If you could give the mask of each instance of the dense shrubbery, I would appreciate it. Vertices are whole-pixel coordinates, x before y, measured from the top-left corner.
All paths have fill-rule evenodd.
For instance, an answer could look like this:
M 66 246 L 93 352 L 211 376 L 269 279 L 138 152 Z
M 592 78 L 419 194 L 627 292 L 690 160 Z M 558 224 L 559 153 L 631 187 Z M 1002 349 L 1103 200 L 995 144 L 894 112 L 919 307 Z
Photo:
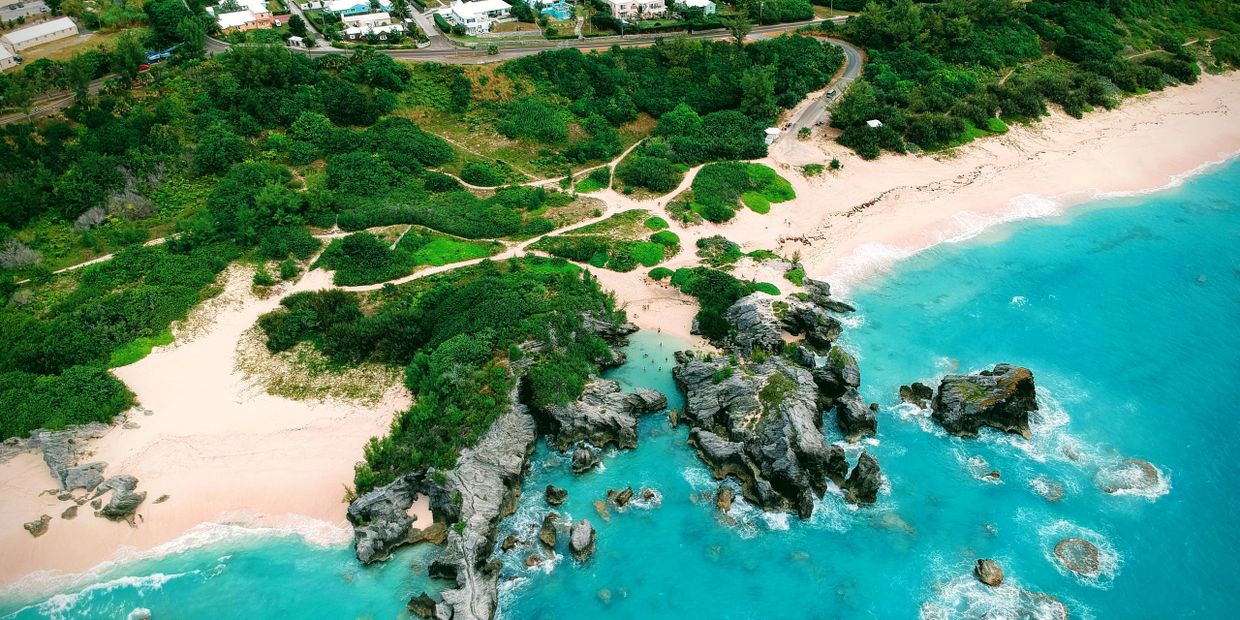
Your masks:
M 1164 88 L 1167 76 L 1188 84 L 1197 80 L 1197 62 L 1181 43 L 1212 31 L 1240 32 L 1240 21 L 1234 12 L 1221 11 L 1202 0 L 1181 0 L 1174 2 L 1090 2 L 1086 0 L 1015 2 L 981 2 L 977 0 L 947 0 L 933 4 L 916 4 L 909 0 L 868 3 L 861 14 L 838 29 L 843 36 L 866 47 L 869 57 L 865 75 L 840 102 L 831 123 L 843 131 L 838 141 L 867 158 L 877 157 L 882 150 L 903 151 L 907 143 L 926 150 L 945 148 L 1003 128 L 994 118 L 1029 119 L 1043 115 L 1051 102 L 1077 118 L 1094 107 L 1111 107 L 1117 103 L 1117 95 Z M 1169 51 L 1135 61 L 1123 57 L 1125 44 L 1142 49 L 1161 47 Z M 882 120 L 883 127 L 875 129 L 864 125 L 870 119 Z
M 601 318 L 618 318 L 612 301 L 586 273 L 549 264 L 544 258 L 480 266 L 436 276 L 393 298 L 383 298 L 373 311 L 363 312 L 355 296 L 337 291 L 295 294 L 282 301 L 284 308 L 259 318 L 272 351 L 283 351 L 302 341 L 312 341 L 337 362 L 372 361 L 406 366 L 407 384 L 415 395 L 415 404 L 394 421 L 389 436 L 372 440 L 366 449 L 366 463 L 358 467 L 355 482 L 359 494 L 393 479 L 396 475 L 423 467 L 451 468 L 460 449 L 473 444 L 508 407 L 513 380 L 505 360 L 515 345 L 528 341 L 548 343 L 553 336 L 557 346 L 543 346 L 531 361 L 527 376 L 530 402 L 536 406 L 565 403 L 577 397 L 588 375 L 597 371 L 599 363 L 612 359 L 606 343 L 580 326 L 583 312 Z
M 493 255 L 502 249 L 502 244 L 465 241 L 429 231 L 413 228 L 403 235 L 394 246 L 368 233 L 356 233 L 333 241 L 314 264 L 335 271 L 334 283 L 343 286 L 366 285 L 394 279 L 410 274 L 415 267 L 425 265 L 441 265 Z
M 692 184 L 693 198 L 690 209 L 708 221 L 721 222 L 730 220 L 735 214 L 738 203 L 742 202 L 756 212 L 767 213 L 771 203 L 783 202 L 796 198 L 791 185 L 766 165 L 738 162 L 722 162 L 704 166 L 698 173 Z
M 756 283 L 741 281 L 727 273 L 705 267 L 697 267 L 690 269 L 684 268 L 676 270 L 671 279 L 671 284 L 679 288 L 685 293 L 698 299 L 700 308 L 695 318 L 702 335 L 712 340 L 721 341 L 730 336 L 732 328 L 723 317 L 724 312 L 739 299 L 759 289 Z

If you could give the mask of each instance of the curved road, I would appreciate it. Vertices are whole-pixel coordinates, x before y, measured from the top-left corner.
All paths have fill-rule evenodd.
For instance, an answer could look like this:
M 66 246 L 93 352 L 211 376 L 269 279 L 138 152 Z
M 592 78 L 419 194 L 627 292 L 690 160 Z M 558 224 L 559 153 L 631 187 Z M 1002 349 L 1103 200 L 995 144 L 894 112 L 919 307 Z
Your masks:
M 840 72 L 827 86 L 822 95 L 811 102 L 791 121 L 787 129 L 782 132 L 778 138 L 782 139 L 789 134 L 796 136 L 801 129 L 812 129 L 815 125 L 828 123 L 830 116 L 827 109 L 830 102 L 842 95 L 847 89 L 861 74 L 865 59 L 863 52 L 858 48 L 844 41 L 828 38 L 828 42 L 842 49 L 845 56 L 845 62 Z

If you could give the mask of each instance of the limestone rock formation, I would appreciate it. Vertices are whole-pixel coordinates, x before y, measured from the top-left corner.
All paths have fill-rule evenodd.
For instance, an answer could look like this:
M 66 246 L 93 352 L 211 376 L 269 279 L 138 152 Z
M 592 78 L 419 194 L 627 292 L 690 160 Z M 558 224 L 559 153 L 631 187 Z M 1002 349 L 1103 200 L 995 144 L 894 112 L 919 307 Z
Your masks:
M 407 513 L 425 482 L 424 476 L 416 473 L 401 477 L 389 484 L 375 489 L 354 500 L 350 505 L 347 512 L 348 519 L 354 524 L 355 552 L 358 560 L 364 564 L 385 560 L 394 549 L 409 542 L 414 529 L 413 520 Z
M 96 487 L 94 498 L 99 498 L 106 493 L 111 492 L 110 500 L 95 514 L 111 520 L 132 520 L 134 513 L 140 504 L 145 500 L 147 493 L 134 491 L 138 484 L 138 479 L 131 475 L 122 474 L 111 477 Z
M 1100 553 L 1097 546 L 1081 538 L 1070 537 L 1061 540 L 1054 546 L 1054 554 L 1058 561 L 1067 569 L 1082 576 L 1091 577 L 1097 576 L 1100 571 Z
M 568 492 L 567 490 L 548 484 L 545 490 L 544 496 L 547 503 L 552 506 L 558 506 L 563 504 L 568 498 Z
M 611 443 L 624 450 L 637 447 L 637 413 L 661 410 L 667 405 L 667 398 L 656 390 L 640 389 L 630 392 L 624 392 L 616 381 L 601 379 L 594 379 L 588 383 L 577 401 L 568 405 L 548 407 L 542 417 L 549 429 L 552 443 L 558 450 L 565 450 L 574 443 L 585 440 L 598 447 L 604 447 Z
M 576 448 L 572 455 L 572 470 L 574 474 L 580 474 L 590 470 L 599 464 L 600 460 L 595 451 L 583 445 Z
M 877 460 L 867 452 L 863 452 L 859 457 L 856 465 L 842 486 L 845 492 L 845 499 L 850 502 L 861 504 L 874 504 L 877 500 L 878 492 L 882 484 L 882 474 Z
M 586 561 L 595 553 L 597 534 L 588 520 L 583 519 L 573 524 L 570 533 L 570 541 L 569 550 L 573 557 L 579 561 Z
M 758 351 L 776 353 L 782 350 L 784 343 L 779 322 L 776 317 L 773 306 L 774 299 L 764 294 L 754 293 L 738 300 L 724 312 L 724 319 L 735 328 L 735 334 L 732 339 L 732 343 L 737 352 L 747 357 Z
M 802 284 L 806 291 L 806 298 L 813 303 L 819 306 L 838 313 L 848 313 L 856 311 L 854 307 L 844 302 L 836 300 L 831 297 L 830 286 L 826 281 L 810 277 L 805 277 Z
M 788 307 L 782 320 L 783 327 L 790 333 L 794 335 L 804 334 L 807 342 L 810 346 L 823 351 L 827 351 L 840 334 L 842 329 L 841 323 L 819 305 L 793 300 L 788 302 Z
M 538 536 L 540 542 L 549 549 L 554 549 L 557 542 L 557 525 L 559 514 L 552 512 L 545 516 L 540 528 Z
M 608 499 L 618 508 L 623 508 L 632 498 L 634 494 L 631 486 L 621 490 L 608 490 L 607 495 Z
M 950 433 L 968 437 L 976 436 L 981 427 L 987 426 L 1006 432 L 1019 434 L 1029 439 L 1029 413 L 1037 410 L 1033 373 L 1026 368 L 1000 363 L 992 369 L 968 375 L 949 375 L 944 377 L 932 402 L 932 417 Z
M 1002 569 L 998 563 L 990 559 L 978 559 L 974 569 L 974 573 L 978 580 L 987 585 L 993 587 L 1000 586 L 1004 578 L 1004 574 Z
M 848 392 L 835 401 L 836 420 L 840 430 L 848 441 L 854 442 L 866 435 L 875 435 L 877 431 L 877 418 L 874 411 L 865 405 L 856 389 L 850 387 Z
M 928 408 L 934 396 L 934 391 L 931 387 L 919 382 L 915 382 L 909 385 L 899 387 L 899 395 L 901 402 L 913 404 L 920 408 Z
M 421 594 L 413 598 L 408 602 L 407 609 L 416 616 L 423 618 L 434 618 L 437 602 L 424 591 Z
M 51 518 L 49 515 L 44 514 L 38 519 L 24 524 L 23 526 L 32 536 L 37 538 L 47 532 Z
M 88 492 L 93 492 L 104 480 L 103 472 L 108 464 L 101 462 L 94 462 L 84 465 L 65 468 L 62 487 L 66 490 L 70 491 L 78 489 L 82 489 Z
M 809 371 L 775 356 L 759 363 L 748 362 L 735 368 L 728 358 L 699 359 L 683 356 L 684 362 L 674 369 L 673 376 L 687 397 L 683 420 L 693 427 L 689 440 L 702 460 L 710 466 L 717 480 L 732 474 L 740 481 L 744 497 L 766 510 L 795 510 L 803 519 L 812 513 L 814 500 L 825 492 L 827 479 L 842 482 L 846 466 L 841 448 L 825 445 L 818 389 Z

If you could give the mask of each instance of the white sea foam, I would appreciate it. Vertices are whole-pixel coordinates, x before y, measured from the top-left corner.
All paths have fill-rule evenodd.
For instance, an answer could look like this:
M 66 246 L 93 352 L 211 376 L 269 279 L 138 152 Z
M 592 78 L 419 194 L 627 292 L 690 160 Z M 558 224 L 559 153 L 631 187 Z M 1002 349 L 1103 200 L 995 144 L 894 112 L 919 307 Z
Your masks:
M 960 618 L 1019 618 L 1033 620 L 1066 620 L 1069 616 L 1067 605 L 1054 598 L 1031 592 L 1021 587 L 1015 579 L 1007 577 L 999 587 L 988 586 L 978 581 L 970 574 L 957 576 L 935 587 L 934 596 L 922 604 L 919 615 L 922 620 L 944 620 Z M 1073 616 L 1085 615 L 1082 611 L 1074 607 Z
M 1009 304 L 1016 307 L 1024 307 L 1028 305 L 1028 299 L 1023 296 L 1018 295 L 1012 297 Z
M 16 616 L 25 611 L 34 611 L 40 616 L 54 620 L 65 618 L 74 618 L 83 617 L 84 612 L 76 608 L 81 603 L 89 601 L 92 597 L 122 589 L 132 589 L 141 593 L 160 589 L 170 581 L 192 575 L 200 575 L 199 570 L 190 572 L 169 574 L 159 573 L 143 576 L 127 576 L 89 585 L 76 591 L 57 594 L 40 603 L 28 606 L 11 615 Z
M 1059 520 L 1039 527 L 1038 533 L 1044 558 L 1053 565 L 1060 574 L 1073 578 L 1081 584 L 1101 589 L 1109 589 L 1118 573 L 1122 563 L 1122 556 L 1104 535 L 1096 531 L 1077 525 L 1065 520 Z M 1067 538 L 1077 538 L 1085 541 L 1097 548 L 1098 572 L 1090 574 L 1082 574 L 1068 569 L 1054 554 L 1056 544 Z

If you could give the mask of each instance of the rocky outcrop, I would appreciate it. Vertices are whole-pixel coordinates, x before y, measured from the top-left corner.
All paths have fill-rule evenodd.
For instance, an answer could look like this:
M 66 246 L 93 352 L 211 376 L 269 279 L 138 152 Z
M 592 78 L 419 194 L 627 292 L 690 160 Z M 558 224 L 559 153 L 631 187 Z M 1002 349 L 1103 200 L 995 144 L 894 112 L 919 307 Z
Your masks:
M 93 492 L 104 480 L 103 472 L 108 464 L 101 462 L 94 462 L 85 465 L 70 467 L 65 470 L 62 485 L 64 489 L 70 491 L 78 489 L 82 489 L 88 492 Z
M 810 277 L 805 277 L 802 284 L 806 291 L 805 297 L 813 303 L 819 306 L 838 313 L 848 313 L 856 311 L 854 307 L 844 302 L 835 299 L 831 297 L 830 286 L 828 282 Z
M 436 617 L 457 620 L 488 620 L 495 615 L 498 595 L 498 565 L 488 561 L 496 543 L 498 525 L 502 518 L 515 511 L 521 488 L 520 483 L 533 452 L 536 438 L 536 424 L 523 405 L 517 404 L 494 422 L 476 445 L 462 451 L 454 468 L 448 472 L 441 490 L 431 493 L 431 507 L 436 520 L 464 524 L 450 528 L 445 546 L 437 562 L 456 567 L 456 587 L 442 592 L 443 602 L 437 606 Z M 510 402 L 518 403 L 515 388 Z
M 66 477 L 75 466 L 79 446 L 89 439 L 102 437 L 109 429 L 108 425 L 99 422 L 71 427 L 60 431 L 34 430 L 25 444 L 27 448 L 41 450 L 45 462 L 59 483 L 61 490 L 70 490 L 74 488 L 85 488 L 89 492 L 95 487 L 66 487 Z M 105 465 L 100 463 L 87 466 L 90 471 L 82 471 L 74 483 L 93 482 L 95 486 L 102 482 L 102 469 Z M 95 480 L 91 473 L 95 468 L 90 466 L 99 466 L 99 479 Z
M 570 531 L 570 541 L 569 550 L 573 557 L 579 561 L 585 562 L 595 553 L 597 534 L 588 520 L 582 519 L 581 521 L 574 523 Z
M 969 437 L 977 436 L 981 427 L 986 426 L 1030 438 L 1029 413 L 1037 410 L 1033 373 L 1026 368 L 1000 363 L 992 369 L 968 375 L 949 375 L 944 377 L 932 402 L 932 417 L 951 434 Z
M 865 405 L 856 389 L 850 387 L 848 392 L 836 400 L 834 408 L 839 429 L 844 435 L 847 441 L 854 442 L 866 435 L 875 435 L 877 431 L 877 418 L 874 411 L 869 407 Z
M 731 344 L 737 352 L 747 357 L 758 351 L 776 353 L 782 350 L 784 343 L 779 322 L 775 315 L 773 304 L 775 300 L 765 294 L 755 293 L 738 300 L 724 312 L 724 319 L 736 329 Z
M 421 594 L 413 598 L 408 602 L 407 609 L 416 616 L 423 618 L 434 618 L 437 602 L 424 591 Z
M 109 501 L 100 508 L 96 515 L 115 521 L 122 520 L 132 521 L 134 513 L 138 507 L 145 499 L 147 494 L 145 491 L 139 492 L 135 490 L 138 484 L 138 479 L 131 475 L 115 475 L 98 485 L 93 498 L 99 498 L 107 493 L 111 493 Z
M 827 446 L 823 434 L 818 391 L 810 371 L 773 356 L 762 363 L 748 363 L 735 369 L 728 358 L 698 359 L 683 354 L 684 362 L 674 369 L 674 378 L 687 397 L 683 419 L 694 428 L 688 440 L 718 480 L 730 475 L 740 480 L 743 497 L 768 510 L 793 510 L 803 518 L 808 518 L 813 509 L 814 498 L 823 496 L 828 478 L 842 482 L 842 470 L 846 470 L 842 450 L 836 446 Z
M 729 511 L 734 501 L 734 493 L 732 489 L 726 486 L 720 486 L 717 491 L 715 497 L 715 501 L 716 507 L 723 512 Z
M 934 391 L 931 387 L 919 382 L 915 382 L 909 385 L 899 387 L 899 396 L 902 403 L 909 403 L 923 409 L 929 407 L 934 395 Z
M 1145 494 L 1162 486 L 1162 474 L 1152 463 L 1141 459 L 1127 458 L 1115 464 L 1102 467 L 1095 476 L 1094 480 L 1097 487 L 1108 494 Z
M 623 508 L 632 498 L 634 494 L 632 487 L 631 486 L 621 490 L 608 490 L 607 494 L 608 500 L 612 502 L 617 508 Z
M 797 335 L 804 334 L 807 343 L 814 348 L 824 351 L 829 350 L 833 343 L 840 335 L 842 328 L 841 323 L 818 305 L 794 300 L 787 302 L 788 307 L 782 320 L 782 325 L 790 334 Z
M 354 526 L 355 551 L 358 561 L 366 564 L 387 559 L 393 550 L 411 541 L 411 535 L 414 531 L 412 518 L 407 512 L 426 485 L 425 476 L 420 473 L 404 475 L 385 486 L 373 490 L 354 500 L 348 508 L 347 517 Z
M 859 387 L 861 382 L 860 371 L 855 358 L 850 354 L 837 346 L 833 346 L 825 356 L 814 354 L 812 365 L 808 366 L 823 398 L 827 401 L 841 397 L 850 391 L 854 391 Z
M 842 486 L 847 501 L 860 504 L 876 504 L 878 492 L 882 485 L 882 474 L 877 460 L 867 452 L 862 452 L 856 465 Z
M 580 474 L 590 470 L 597 466 L 600 460 L 596 452 L 587 446 L 583 445 L 576 448 L 573 453 L 571 459 L 571 467 L 574 474 Z
M 1097 546 L 1081 538 L 1070 537 L 1061 540 L 1054 546 L 1054 554 L 1061 565 L 1073 572 L 1086 577 L 1096 577 L 1100 571 L 1100 553 Z
M 1065 496 L 1065 490 L 1063 484 L 1053 479 L 1046 476 L 1040 475 L 1030 480 L 1030 486 L 1034 492 L 1046 500 L 1053 503 L 1061 501 Z
M 993 587 L 998 587 L 1003 582 L 1004 576 L 1003 570 L 998 563 L 990 559 L 978 559 L 974 569 L 974 573 L 978 580 L 984 584 Z
M 558 535 L 558 530 L 557 526 L 559 515 L 553 512 L 547 514 L 543 520 L 538 535 L 540 542 L 549 549 L 554 549 L 557 543 Z
M 637 447 L 637 413 L 657 411 L 666 407 L 667 398 L 656 390 L 640 389 L 630 392 L 623 391 L 617 382 L 603 379 L 594 379 L 588 383 L 577 401 L 568 405 L 547 407 L 540 418 L 547 425 L 552 445 L 562 451 L 578 441 L 587 440 L 595 446 L 602 447 L 612 443 L 623 450 Z
M 583 328 L 592 333 L 610 342 L 616 342 L 638 331 L 638 327 L 632 323 L 627 321 L 621 322 L 614 320 L 601 318 L 590 312 L 586 312 L 581 315 Z
M 567 490 L 548 484 L 545 490 L 544 497 L 546 502 L 552 506 L 560 506 L 568 499 L 568 492 Z
M 23 528 L 27 530 L 33 537 L 37 537 L 41 536 L 47 532 L 51 519 L 49 515 L 44 514 L 38 519 L 24 524 Z

